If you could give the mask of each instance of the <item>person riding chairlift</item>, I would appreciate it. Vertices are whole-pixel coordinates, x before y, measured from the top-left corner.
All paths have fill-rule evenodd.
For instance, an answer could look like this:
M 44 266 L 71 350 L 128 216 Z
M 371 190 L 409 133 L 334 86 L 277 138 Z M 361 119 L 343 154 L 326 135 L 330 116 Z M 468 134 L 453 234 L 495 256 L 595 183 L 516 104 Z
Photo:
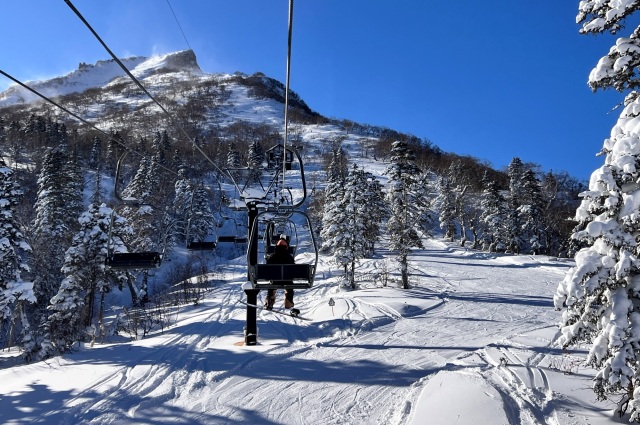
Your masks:
M 289 246 L 285 235 L 281 235 L 280 238 L 276 244 L 274 253 L 268 256 L 266 259 L 266 264 L 295 264 L 295 260 L 288 250 Z M 268 289 L 267 296 L 265 303 L 265 309 L 270 310 L 273 308 L 276 300 L 276 289 Z M 285 298 L 284 303 L 285 309 L 290 309 L 294 307 L 293 296 L 294 298 L 294 290 L 291 288 L 285 290 Z M 278 284 L 289 285 L 294 282 L 289 281 L 279 281 Z

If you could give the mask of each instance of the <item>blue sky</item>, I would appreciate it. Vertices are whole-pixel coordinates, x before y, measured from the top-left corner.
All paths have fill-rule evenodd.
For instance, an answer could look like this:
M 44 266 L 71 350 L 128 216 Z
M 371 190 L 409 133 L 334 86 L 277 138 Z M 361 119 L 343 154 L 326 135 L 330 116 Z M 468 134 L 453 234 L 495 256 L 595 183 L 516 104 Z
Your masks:
M 299 1 L 295 2 L 291 86 L 311 107 L 322 115 L 387 127 L 428 139 L 446 151 L 477 157 L 503 169 L 514 156 L 542 165 L 543 170 L 565 171 L 584 180 L 602 163 L 604 158 L 595 156 L 616 121 L 619 110 L 610 112 L 624 97 L 617 92 L 591 92 L 587 85 L 588 73 L 615 40 L 614 36 L 580 36 L 575 18 L 579 1 L 542 0 L 537 2 L 460 0 L 455 2 L 420 0 L 378 1 L 366 0 Z M 128 0 L 71 0 L 118 57 L 143 56 L 193 48 L 204 72 L 262 72 L 284 82 L 288 0 Z M 74 70 L 80 62 L 92 63 L 110 57 L 63 0 L 31 0 L 2 3 L 0 69 L 24 81 L 62 75 Z M 177 14 L 186 42 L 170 9 Z M 0 91 L 11 83 L 0 78 Z

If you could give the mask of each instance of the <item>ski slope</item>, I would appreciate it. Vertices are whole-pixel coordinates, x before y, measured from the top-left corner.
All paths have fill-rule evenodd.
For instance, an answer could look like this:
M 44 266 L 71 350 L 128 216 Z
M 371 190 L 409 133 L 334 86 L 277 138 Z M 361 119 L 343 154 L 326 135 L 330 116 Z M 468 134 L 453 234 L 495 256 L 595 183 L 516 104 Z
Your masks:
M 388 252 L 379 251 L 376 259 L 366 261 L 358 268 L 360 289 L 352 291 L 339 287 L 340 268 L 322 256 L 314 288 L 296 293 L 296 305 L 311 323 L 263 311 L 258 314 L 259 346 L 242 346 L 245 306 L 238 302 L 246 270 L 241 261 L 227 267 L 224 281 L 216 281 L 202 303 L 182 307 L 173 326 L 137 341 L 88 345 L 73 353 L 33 364 L 7 367 L 11 353 L 4 353 L 5 366 L 0 372 L 0 423 L 7 424 L 498 424 L 611 424 L 611 404 L 595 402 L 589 386 L 593 371 L 579 364 L 585 350 L 565 352 L 553 345 L 559 314 L 552 307 L 552 293 L 573 261 L 539 256 L 505 256 L 472 251 L 434 239 L 426 240 L 426 249 L 411 257 L 412 289 L 402 291 L 392 279 L 385 288 L 381 284 L 384 271 L 393 268 Z M 284 297 L 278 293 L 278 306 Z

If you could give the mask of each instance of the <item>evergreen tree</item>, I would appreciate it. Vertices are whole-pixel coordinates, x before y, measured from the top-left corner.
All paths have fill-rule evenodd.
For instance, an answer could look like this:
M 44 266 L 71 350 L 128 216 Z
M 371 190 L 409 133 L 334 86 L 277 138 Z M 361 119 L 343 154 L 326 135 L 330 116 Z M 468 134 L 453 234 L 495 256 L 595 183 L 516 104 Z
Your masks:
M 453 212 L 453 216 L 457 222 L 456 224 L 460 226 L 460 245 L 465 246 L 469 231 L 473 232 L 474 238 L 473 247 L 477 247 L 477 232 L 474 228 L 477 223 L 479 213 L 474 203 L 470 201 L 471 195 L 471 189 L 474 183 L 469 173 L 465 171 L 461 160 L 454 160 L 451 164 L 447 172 L 448 185 L 451 192 L 451 197 L 454 205 Z M 452 232 L 452 241 L 455 236 L 455 228 L 445 227 L 450 232 Z M 447 226 L 452 226 L 448 223 Z
M 355 290 L 355 264 L 357 260 L 365 257 L 369 251 L 369 241 L 367 237 L 367 222 L 370 218 L 367 200 L 367 190 L 368 184 L 366 174 L 354 164 L 353 168 L 347 177 L 341 199 L 336 201 L 336 214 L 333 218 L 328 234 L 332 240 L 328 244 L 331 248 L 337 262 L 344 267 L 347 279 L 351 287 Z
M 104 169 L 108 171 L 114 171 L 118 160 L 117 153 L 117 149 L 118 143 L 121 139 L 117 132 L 112 132 L 111 136 L 108 140 L 107 145 L 107 150 L 104 156 Z
M 63 276 L 60 271 L 64 261 L 64 252 L 69 245 L 73 234 L 78 228 L 77 219 L 82 210 L 83 196 L 83 185 L 77 165 L 73 163 L 66 145 L 61 145 L 46 152 L 38 181 L 38 192 L 35 208 L 36 216 L 33 225 L 33 245 L 34 251 L 31 257 L 32 269 L 36 278 L 34 282 L 34 289 L 37 300 L 36 310 L 40 315 L 44 313 L 50 299 L 57 291 Z
M 518 211 L 521 220 L 523 233 L 529 251 L 534 254 L 540 254 L 545 250 L 543 234 L 544 230 L 544 219 L 545 207 L 539 181 L 535 174 L 532 170 L 528 170 L 523 174 L 521 193 L 521 204 Z
M 211 204 L 211 198 L 210 194 L 204 186 L 201 184 L 194 187 L 190 205 L 190 226 L 188 230 L 190 241 L 204 241 L 211 232 L 211 230 L 215 225 Z
M 178 239 L 186 243 L 184 239 L 187 232 L 187 227 L 186 227 L 190 217 L 190 206 L 193 190 L 193 186 L 190 180 L 185 177 L 186 170 L 182 167 L 178 172 L 180 178 L 175 182 L 174 189 L 175 194 L 173 204 L 173 209 L 176 219 L 175 232 Z
M 158 132 L 156 133 L 152 142 L 152 150 L 155 158 L 158 163 L 162 165 L 169 165 L 167 158 L 171 151 L 171 143 L 170 139 L 166 130 L 162 132 Z
M 363 172 L 363 178 L 365 182 L 364 204 L 367 205 L 368 213 L 367 217 L 364 217 L 365 231 L 364 235 L 368 245 L 369 255 L 373 255 L 374 251 L 375 243 L 379 240 L 382 229 L 382 225 L 388 219 L 389 213 L 381 183 L 373 174 Z
M 26 241 L 18 223 L 15 209 L 22 194 L 19 186 L 15 181 L 12 170 L 6 166 L 4 161 L 0 155 L 0 340 L 5 339 L 11 346 L 17 332 L 22 332 L 21 346 L 28 350 L 33 340 L 29 323 L 23 304 L 36 302 L 33 290 L 33 283 L 24 280 L 22 274 L 29 271 L 24 255 L 32 250 Z
M 390 212 L 390 216 L 387 226 L 390 241 L 389 245 L 390 249 L 398 253 L 397 259 L 400 265 L 402 284 L 403 288 L 408 289 L 408 256 L 412 248 L 422 248 L 423 244 L 417 231 L 416 227 L 420 222 L 423 212 L 420 207 L 424 202 L 419 196 L 419 178 L 422 171 L 417 167 L 414 153 L 408 147 L 405 141 L 397 141 L 392 144 L 390 164 L 385 173 L 389 178 L 387 197 Z
M 444 237 L 452 242 L 455 240 L 457 234 L 456 213 L 456 198 L 450 183 L 449 178 L 441 176 L 438 180 L 438 189 L 439 194 L 436 198 L 436 203 L 439 207 L 440 211 L 439 219 L 440 223 L 440 228 L 445 231 Z
M 7 137 L 7 132 L 4 119 L 0 116 L 0 150 L 4 149 L 6 143 Z
M 332 154 L 332 161 L 328 169 L 327 184 L 325 190 L 325 200 L 323 208 L 322 225 L 320 233 L 322 240 L 321 250 L 326 253 L 333 254 L 336 249 L 334 236 L 337 234 L 341 234 L 345 231 L 341 227 L 341 220 L 339 220 L 343 209 L 342 201 L 344 194 L 344 185 L 346 174 L 342 174 L 341 155 L 340 150 L 334 150 Z
M 242 165 L 241 157 L 239 152 L 236 147 L 233 143 L 229 148 L 229 150 L 227 158 L 227 166 L 230 168 L 240 168 Z
M 176 229 L 183 237 L 189 234 L 189 240 L 185 242 L 200 241 L 204 241 L 215 225 L 211 202 L 211 198 L 210 194 L 202 184 L 194 185 L 187 179 L 184 176 L 184 169 L 180 169 L 179 174 L 184 177 L 180 179 L 175 183 L 175 195 L 173 207 L 174 212 L 177 222 Z
M 89 162 L 88 164 L 91 169 L 97 169 L 100 165 L 102 154 L 102 143 L 99 137 L 95 136 L 93 140 L 91 152 L 90 153 Z
M 133 237 L 129 240 L 127 240 L 128 246 L 137 251 L 151 251 L 156 250 L 159 246 L 161 238 L 158 238 L 158 229 L 162 228 L 162 219 L 161 212 L 152 206 L 157 204 L 159 194 L 157 190 L 158 186 L 157 182 L 158 180 L 157 167 L 156 162 L 147 157 L 142 157 L 137 171 L 129 185 L 123 190 L 122 195 L 125 199 L 135 199 L 138 205 L 134 206 L 128 206 L 122 210 L 122 215 L 127 219 L 134 231 Z
M 259 141 L 255 140 L 249 145 L 248 162 L 248 167 L 257 170 L 261 169 L 263 163 L 265 159 L 265 153 L 263 148 Z
M 489 179 L 486 173 L 483 179 L 484 188 L 481 203 L 480 221 L 482 228 L 483 249 L 493 252 L 505 250 L 505 233 L 504 229 L 505 219 L 505 202 L 504 198 L 500 192 L 498 185 L 494 180 Z
M 518 158 L 514 157 L 508 167 L 509 185 L 510 195 L 508 199 L 505 226 L 506 248 L 509 252 L 517 254 L 521 251 L 524 241 L 520 211 L 522 196 L 522 179 L 524 172 L 522 161 Z
M 554 301 L 557 308 L 563 310 L 560 342 L 564 347 L 584 343 L 592 344 L 586 362 L 597 369 L 592 388 L 600 401 L 618 395 L 618 413 L 631 412 L 630 421 L 640 421 L 640 386 L 637 381 L 640 374 L 640 262 L 637 236 L 640 231 L 640 184 L 640 170 L 637 165 L 640 161 L 640 137 L 637 131 L 639 120 L 640 97 L 635 90 L 626 97 L 623 110 L 609 138 L 605 140 L 602 152 L 605 156 L 604 164 L 591 175 L 588 191 L 582 192 L 583 199 L 576 212 L 579 230 L 572 235 L 583 247 L 575 256 L 576 265 L 570 269 L 558 287 Z M 640 26 L 628 38 L 622 36 L 590 73 L 589 84 L 594 90 L 612 88 L 619 90 L 636 89 L 638 85 L 637 73 L 640 55 Z M 602 1 L 581 1 L 577 21 L 582 24 L 582 33 L 615 33 L 623 28 L 626 19 L 640 8 L 640 1 L 635 0 L 624 2 Z
M 113 228 L 109 229 L 113 212 L 103 204 L 99 206 L 91 204 L 88 209 L 79 219 L 80 229 L 73 239 L 73 243 L 66 252 L 63 270 L 64 278 L 57 293 L 51 300 L 49 309 L 52 313 L 45 324 L 46 333 L 39 354 L 39 358 L 45 358 L 57 353 L 63 353 L 69 351 L 75 342 L 84 340 L 89 336 L 95 336 L 95 332 L 86 330 L 91 327 L 97 328 L 100 335 L 104 337 L 104 296 L 116 286 L 120 287 L 127 281 L 126 272 L 105 267 L 110 242 L 113 252 L 122 252 L 126 251 L 122 238 L 132 232 L 123 217 L 113 216 Z M 111 241 L 108 238 L 111 229 Z

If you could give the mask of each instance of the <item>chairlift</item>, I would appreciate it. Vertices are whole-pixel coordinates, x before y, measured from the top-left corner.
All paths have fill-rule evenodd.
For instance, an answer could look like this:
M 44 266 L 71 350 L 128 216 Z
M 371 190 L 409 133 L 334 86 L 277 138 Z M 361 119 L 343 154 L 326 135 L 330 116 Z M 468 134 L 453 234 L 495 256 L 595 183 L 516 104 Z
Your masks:
M 186 246 L 187 250 L 192 251 L 211 251 L 215 249 L 217 245 L 216 241 L 206 240 L 196 240 L 191 238 L 192 220 L 205 217 L 211 219 L 209 220 L 214 221 L 213 215 L 204 215 L 200 212 L 193 214 L 193 199 L 196 192 L 195 189 L 192 193 L 190 210 L 191 214 L 187 222 L 186 233 Z M 217 241 L 217 235 L 216 238 Z
M 128 152 L 126 150 L 117 163 L 114 187 L 115 196 L 121 203 L 121 205 L 112 209 L 110 221 L 108 240 L 108 250 L 105 264 L 108 268 L 125 270 L 138 269 L 152 269 L 160 267 L 166 250 L 166 235 L 163 239 L 163 252 L 152 251 L 132 252 L 112 252 L 112 236 L 116 210 L 121 207 L 138 207 L 146 205 L 153 207 L 148 204 L 144 204 L 133 198 L 123 198 L 118 189 L 118 185 L 122 162 Z
M 265 211 L 258 213 L 252 227 L 249 245 L 247 252 L 248 274 L 249 280 L 255 289 L 307 289 L 313 286 L 318 259 L 318 250 L 309 217 L 304 212 L 293 210 L 286 210 L 287 219 L 295 229 L 295 234 L 297 239 L 297 229 L 301 227 L 306 229 L 311 241 L 309 245 L 313 251 L 313 261 L 309 263 L 287 264 L 269 264 L 263 263 L 253 264 L 249 253 L 259 248 L 260 241 L 257 235 L 259 221 L 264 220 L 275 224 L 274 211 Z M 295 218 L 299 218 L 305 223 L 302 225 L 296 224 Z
M 207 240 L 192 240 L 190 236 L 191 222 L 193 217 L 190 217 L 187 224 L 186 245 L 187 250 L 192 251 L 211 251 L 215 249 L 217 245 L 217 241 Z
M 192 251 L 211 251 L 215 249 L 217 245 L 217 241 L 207 240 L 191 240 L 190 236 L 189 227 L 187 228 L 186 245 L 187 250 Z M 188 222 L 187 226 L 190 226 L 191 218 Z
M 219 231 L 216 239 L 217 243 L 233 243 L 240 244 L 247 243 L 247 238 L 246 234 L 239 232 L 245 226 L 240 225 L 234 217 L 223 216 L 219 222 L 218 221 L 217 227 L 224 230 Z M 230 227 L 234 228 L 234 232 L 230 233 L 228 229 Z M 226 232 L 226 234 L 220 234 Z

